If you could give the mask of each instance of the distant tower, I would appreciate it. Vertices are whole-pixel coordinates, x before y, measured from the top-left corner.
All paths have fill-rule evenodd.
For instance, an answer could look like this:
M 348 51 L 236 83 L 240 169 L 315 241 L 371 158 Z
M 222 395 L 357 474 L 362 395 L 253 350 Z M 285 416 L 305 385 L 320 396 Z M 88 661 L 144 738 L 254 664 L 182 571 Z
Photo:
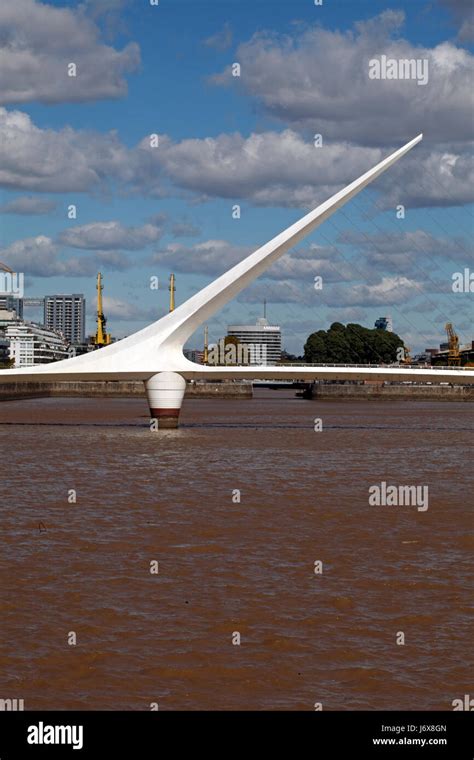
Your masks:
M 175 307 L 175 298 L 174 296 L 176 288 L 175 285 L 175 275 L 172 273 L 170 276 L 169 288 L 170 294 L 170 305 L 169 310 L 170 312 L 174 311 Z
M 94 339 L 94 344 L 98 347 L 102 347 L 111 344 L 111 335 L 106 332 L 106 327 L 107 321 L 103 311 L 102 294 L 103 289 L 101 272 L 99 272 L 97 276 L 97 286 L 96 284 L 97 292 L 97 328 L 96 335 Z
M 203 364 L 206 365 L 208 364 L 208 327 L 206 324 L 204 334 L 204 349 Z

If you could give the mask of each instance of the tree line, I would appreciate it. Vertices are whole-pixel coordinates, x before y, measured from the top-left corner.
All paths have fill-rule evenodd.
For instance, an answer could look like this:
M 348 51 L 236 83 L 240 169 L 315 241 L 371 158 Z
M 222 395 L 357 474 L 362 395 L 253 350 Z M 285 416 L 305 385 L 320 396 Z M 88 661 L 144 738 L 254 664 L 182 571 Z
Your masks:
M 326 330 L 318 330 L 310 335 L 305 343 L 303 360 L 308 363 L 382 364 L 387 364 L 399 361 L 404 355 L 399 349 L 404 348 L 403 340 L 395 333 L 376 328 L 370 329 L 357 324 L 350 323 L 345 326 L 339 322 L 335 322 Z

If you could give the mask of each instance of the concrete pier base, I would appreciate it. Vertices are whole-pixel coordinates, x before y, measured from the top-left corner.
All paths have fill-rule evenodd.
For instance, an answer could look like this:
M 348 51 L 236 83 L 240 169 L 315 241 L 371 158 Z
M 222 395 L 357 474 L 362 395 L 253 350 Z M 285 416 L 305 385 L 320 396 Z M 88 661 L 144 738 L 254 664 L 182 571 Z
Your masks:
M 183 400 L 186 387 L 186 383 L 184 379 L 180 374 L 172 372 L 161 372 L 153 376 L 145 382 L 145 387 L 152 420 L 156 420 L 156 428 L 151 429 L 177 429 L 179 422 L 179 415 Z

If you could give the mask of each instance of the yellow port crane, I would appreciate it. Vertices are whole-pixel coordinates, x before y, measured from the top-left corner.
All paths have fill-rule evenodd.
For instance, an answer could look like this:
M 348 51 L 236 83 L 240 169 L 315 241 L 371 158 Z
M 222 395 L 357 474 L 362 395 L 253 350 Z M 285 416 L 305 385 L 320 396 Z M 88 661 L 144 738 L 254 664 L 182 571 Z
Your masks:
M 170 276 L 169 286 L 170 296 L 170 303 L 169 310 L 170 312 L 174 311 L 175 307 L 175 293 L 176 289 L 175 282 L 175 276 L 173 272 Z
M 97 276 L 97 282 L 96 286 L 97 290 L 97 329 L 96 334 L 93 340 L 94 346 L 101 347 L 111 344 L 111 335 L 106 332 L 106 328 L 107 320 L 103 312 L 102 293 L 103 289 L 102 278 L 102 274 L 99 272 Z
M 459 339 L 457 335 L 454 330 L 452 323 L 446 323 L 445 327 L 448 339 L 448 366 L 459 366 L 461 362 L 459 348 Z
M 208 364 L 208 344 L 209 346 L 208 339 L 208 327 L 206 324 L 204 332 L 204 347 L 203 364 L 206 365 Z
M 412 361 L 411 352 L 411 347 L 404 345 L 404 357 L 402 361 L 399 363 L 406 365 L 411 365 Z

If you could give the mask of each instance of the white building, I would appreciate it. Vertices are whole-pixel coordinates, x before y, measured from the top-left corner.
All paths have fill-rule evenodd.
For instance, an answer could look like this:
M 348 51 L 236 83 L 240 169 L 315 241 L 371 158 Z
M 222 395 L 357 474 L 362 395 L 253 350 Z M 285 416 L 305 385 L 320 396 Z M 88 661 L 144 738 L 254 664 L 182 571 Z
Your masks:
M 22 367 L 48 363 L 67 358 L 67 341 L 61 334 L 38 324 L 13 320 L 5 328 L 5 338 L 10 342 L 9 355 L 14 361 L 14 367 Z
M 0 311 L 15 311 L 18 318 L 23 318 L 23 298 L 21 298 L 6 294 L 0 294 Z
M 266 318 L 258 318 L 256 325 L 232 325 L 228 326 L 228 335 L 237 338 L 240 343 L 249 346 L 250 356 L 250 365 L 274 365 L 280 362 L 281 358 L 281 331 L 280 326 L 274 325 L 270 325 Z
M 14 322 L 18 322 L 20 321 L 17 314 L 15 310 L 11 310 L 3 309 L 0 302 L 0 328 L 3 328 Z

